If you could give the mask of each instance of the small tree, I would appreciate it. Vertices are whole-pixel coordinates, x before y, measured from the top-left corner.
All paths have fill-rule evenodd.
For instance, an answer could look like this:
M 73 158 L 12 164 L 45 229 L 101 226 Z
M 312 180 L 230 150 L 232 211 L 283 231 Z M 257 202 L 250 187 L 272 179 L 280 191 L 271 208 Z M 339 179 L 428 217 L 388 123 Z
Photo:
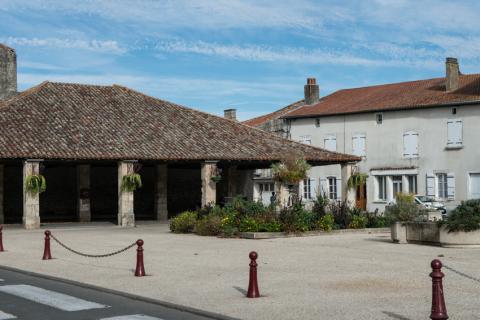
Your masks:
M 412 221 L 416 220 L 419 216 L 421 212 L 420 208 L 415 202 L 413 194 L 398 193 L 396 196 L 396 203 L 392 205 L 386 207 L 385 216 L 392 222 L 405 222 Z

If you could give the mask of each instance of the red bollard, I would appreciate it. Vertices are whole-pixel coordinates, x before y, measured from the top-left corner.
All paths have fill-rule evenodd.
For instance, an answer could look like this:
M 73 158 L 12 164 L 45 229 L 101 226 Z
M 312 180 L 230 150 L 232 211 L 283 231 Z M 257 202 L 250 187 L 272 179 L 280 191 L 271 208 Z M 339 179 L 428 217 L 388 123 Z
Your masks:
M 3 225 L 0 225 L 0 252 L 3 252 L 4 251 L 3 244 Z
M 256 260 L 258 256 L 258 255 L 255 251 L 251 251 L 253 252 L 250 252 L 249 257 L 251 259 L 250 266 L 249 283 L 247 295 L 248 298 L 256 298 L 260 297 L 259 288 L 258 290 L 257 273 L 257 265 Z
M 140 239 L 136 242 L 137 246 L 137 258 L 135 274 L 136 277 L 142 277 L 146 275 L 145 272 L 143 256 L 143 251 L 144 251 L 143 247 L 144 241 Z
M 41 259 L 46 260 L 52 259 L 50 247 L 50 238 L 51 232 L 48 230 L 46 230 L 45 233 L 45 241 L 43 258 Z
M 442 265 L 441 260 L 435 259 L 431 262 L 432 272 L 429 274 L 432 279 L 432 305 L 430 319 L 439 320 L 445 320 L 449 318 L 447 314 L 444 297 L 442 279 L 444 275 L 441 271 Z

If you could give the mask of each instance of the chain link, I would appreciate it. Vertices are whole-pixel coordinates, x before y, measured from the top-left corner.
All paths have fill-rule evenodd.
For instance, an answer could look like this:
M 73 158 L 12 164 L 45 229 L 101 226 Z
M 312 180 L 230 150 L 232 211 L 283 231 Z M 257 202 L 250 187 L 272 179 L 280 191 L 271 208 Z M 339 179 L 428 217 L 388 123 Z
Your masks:
M 443 267 L 459 275 L 476 282 L 480 283 L 480 279 L 466 274 L 448 266 L 444 264 L 443 263 Z
M 136 242 L 135 242 L 128 246 L 120 250 L 111 253 L 105 254 L 101 254 L 97 255 L 93 254 L 88 254 L 82 253 L 71 248 L 66 245 L 60 241 L 55 237 L 55 236 L 51 235 L 49 236 L 62 247 L 71 252 L 81 256 L 92 258 L 100 258 L 113 256 L 124 252 L 136 245 Z

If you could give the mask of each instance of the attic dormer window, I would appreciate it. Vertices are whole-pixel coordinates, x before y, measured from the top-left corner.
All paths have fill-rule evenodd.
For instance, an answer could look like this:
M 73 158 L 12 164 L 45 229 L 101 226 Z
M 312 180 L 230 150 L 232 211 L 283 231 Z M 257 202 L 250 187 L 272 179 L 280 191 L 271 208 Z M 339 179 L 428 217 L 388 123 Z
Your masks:
M 315 127 L 318 127 L 316 128 L 320 127 L 320 118 L 316 118 L 315 121 Z
M 376 123 L 378 124 L 382 124 L 383 120 L 383 113 L 376 113 L 375 115 Z

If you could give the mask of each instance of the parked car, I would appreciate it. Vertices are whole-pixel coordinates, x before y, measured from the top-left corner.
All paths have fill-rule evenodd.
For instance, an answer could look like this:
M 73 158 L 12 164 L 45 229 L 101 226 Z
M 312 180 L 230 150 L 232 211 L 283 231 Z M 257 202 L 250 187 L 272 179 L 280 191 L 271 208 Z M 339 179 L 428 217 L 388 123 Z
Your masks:
M 419 195 L 415 196 L 415 202 L 426 209 L 430 209 L 437 210 L 443 213 L 442 214 L 442 215 L 446 215 L 447 211 L 444 204 L 440 202 L 436 201 L 432 198 L 427 196 L 417 196 Z

